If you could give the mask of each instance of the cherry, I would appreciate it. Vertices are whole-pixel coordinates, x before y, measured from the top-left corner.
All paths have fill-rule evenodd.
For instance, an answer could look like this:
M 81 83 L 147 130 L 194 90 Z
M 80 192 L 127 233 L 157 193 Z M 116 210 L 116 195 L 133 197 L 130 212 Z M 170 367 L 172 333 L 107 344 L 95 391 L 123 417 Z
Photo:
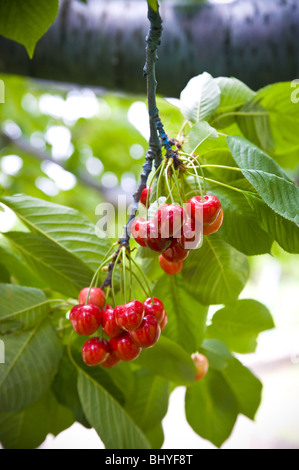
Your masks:
M 155 224 L 153 219 L 151 219 L 147 221 L 147 226 L 146 228 L 147 232 L 147 236 L 146 243 L 147 247 L 153 250 L 153 251 L 162 252 L 166 250 L 171 245 L 172 241 L 170 238 L 165 238 L 161 236 L 158 231 Z
M 133 237 L 140 246 L 145 247 L 148 245 L 146 244 L 147 238 L 147 222 L 145 219 L 141 218 L 135 218 L 131 226 L 131 233 Z
M 218 216 L 215 221 L 211 224 L 204 225 L 203 228 L 203 234 L 205 235 L 209 235 L 214 233 L 218 231 L 220 228 L 222 224 L 223 220 L 223 210 L 221 207 L 221 209 Z
M 182 270 L 183 266 L 183 261 L 173 262 L 168 261 L 163 255 L 160 255 L 159 258 L 159 263 L 161 267 L 166 273 L 170 275 L 174 275 L 178 273 Z
M 179 232 L 187 217 L 186 213 L 182 207 L 177 204 L 166 204 L 159 208 L 156 212 L 154 218 L 155 225 L 158 231 L 164 239 L 172 236 Z
M 130 332 L 129 335 L 136 345 L 142 348 L 147 348 L 151 347 L 155 345 L 159 339 L 161 331 L 159 324 L 156 318 L 152 315 L 148 315 L 144 317 L 144 318 L 139 328 Z
M 164 317 L 161 323 L 160 322 L 161 333 L 164 330 L 168 322 L 168 316 L 166 312 L 165 313 Z
M 86 341 L 83 346 L 82 351 L 82 357 L 84 362 L 89 366 L 96 366 L 104 362 L 108 357 L 110 353 L 111 349 L 109 343 L 105 340 L 101 340 L 97 336 Z
M 148 193 L 149 191 L 149 198 L 152 190 L 152 187 L 149 188 L 144 188 L 142 192 L 141 191 L 140 202 L 141 203 L 145 206 L 146 206 L 147 199 Z
M 133 360 L 137 358 L 141 352 L 141 347 L 137 346 L 127 332 L 109 340 L 112 349 L 115 353 L 118 358 L 125 361 L 129 361 Z
M 105 294 L 103 290 L 99 288 L 92 287 L 90 291 L 89 299 L 87 304 L 91 304 L 95 305 L 101 309 L 104 307 L 106 298 Z M 79 295 L 79 304 L 86 304 L 86 302 L 90 287 L 85 287 L 87 288 L 82 289 Z
M 126 304 L 117 306 L 116 306 L 114 310 L 115 318 L 116 323 L 121 330 L 129 331 L 133 330 L 139 327 L 143 319 L 144 313 L 144 307 L 142 303 L 136 300 L 134 300 Z
M 157 298 L 153 297 L 153 299 L 149 296 L 143 303 L 145 310 L 145 316 L 147 315 L 151 315 L 155 317 L 157 320 L 160 324 L 163 320 L 166 312 L 165 311 L 164 306 L 161 300 Z
M 209 368 L 209 363 L 207 357 L 202 354 L 198 353 L 194 353 L 191 357 L 195 365 L 196 369 L 196 376 L 195 380 L 198 381 L 202 379 L 207 373 Z
M 219 200 L 216 196 L 212 195 L 205 195 L 203 201 L 201 196 L 195 196 L 190 199 L 187 203 L 187 211 L 188 215 L 194 222 L 201 218 L 202 213 L 202 221 L 204 225 L 213 223 L 217 218 L 221 209 L 221 204 Z
M 182 239 L 173 239 L 173 241 L 171 245 L 168 249 L 163 252 L 162 256 L 167 260 L 171 262 L 183 261 L 188 257 L 189 253 L 190 252 L 185 249 L 184 250 Z
M 104 362 L 101 363 L 101 366 L 105 368 L 112 368 L 119 364 L 121 361 L 120 357 L 119 359 L 118 357 L 112 349 L 111 350 L 107 358 Z M 110 347 L 111 349 L 111 346 Z
M 202 232 L 201 227 L 198 222 L 194 222 L 193 223 L 191 219 L 188 219 L 185 223 L 182 228 L 180 240 L 180 246 L 186 250 L 193 250 L 198 248 L 201 242 L 202 236 Z
M 100 325 L 102 320 L 102 313 L 99 308 L 95 305 L 84 305 L 80 304 L 74 307 L 73 307 L 70 313 L 70 321 L 75 331 L 80 335 L 89 336 L 96 332 Z
M 108 337 L 114 337 L 120 334 L 122 331 L 116 323 L 114 309 L 109 305 L 107 305 L 105 311 L 103 311 L 102 316 L 102 322 L 103 330 Z

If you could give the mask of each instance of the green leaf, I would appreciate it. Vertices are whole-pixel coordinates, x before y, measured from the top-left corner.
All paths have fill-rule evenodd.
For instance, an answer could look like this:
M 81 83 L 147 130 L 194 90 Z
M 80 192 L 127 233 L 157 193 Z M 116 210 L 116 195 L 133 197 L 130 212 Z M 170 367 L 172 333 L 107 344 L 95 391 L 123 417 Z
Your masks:
M 269 114 L 267 110 L 258 103 L 254 99 L 245 104 L 239 111 L 239 114 L 236 115 L 236 120 L 244 136 L 264 150 L 269 153 L 272 153 L 274 150 L 274 144 L 269 121 Z
M 215 128 L 210 126 L 207 121 L 200 121 L 193 125 L 189 133 L 188 148 L 189 153 L 195 153 L 200 145 L 202 145 L 206 140 L 210 140 L 214 141 L 218 139 L 218 134 Z
M 89 422 L 93 426 L 108 449 L 146 449 L 150 448 L 150 444 L 140 429 L 117 401 L 95 380 L 81 369 L 78 372 L 78 391 L 84 412 Z
M 40 0 L 37 2 L 34 0 L 26 0 L 21 2 L 17 0 L 2 0 L 0 6 L 0 34 L 12 40 L 19 42 L 25 46 L 30 57 L 32 59 L 36 44 L 40 38 L 44 35 L 54 21 L 57 15 L 59 6 L 59 0 Z
M 169 391 L 169 383 L 166 379 L 145 370 L 138 370 L 134 372 L 135 382 L 135 386 L 126 404 L 126 409 L 141 429 L 146 433 L 158 426 L 166 414 L 168 407 Z
M 284 218 L 276 213 L 260 199 L 252 194 L 245 194 L 246 199 L 254 211 L 259 224 L 263 230 L 267 232 L 284 250 L 290 253 L 299 254 L 299 229 L 298 225 Z
M 22 232 L 9 232 L 4 235 L 19 252 L 32 271 L 47 283 L 47 286 L 58 292 L 70 297 L 77 298 L 80 290 L 90 284 L 93 273 L 85 264 L 70 253 L 52 242 L 46 238 L 37 234 Z
M 208 338 L 216 338 L 222 341 L 228 346 L 230 350 L 240 353 L 250 353 L 255 351 L 257 343 L 256 340 L 259 333 L 266 330 L 275 327 L 270 312 L 264 305 L 257 301 L 249 299 L 241 299 L 231 306 L 220 309 L 213 315 L 212 322 L 207 331 Z
M 238 137 L 228 137 L 228 143 L 234 158 L 241 169 L 244 176 L 249 181 L 269 207 L 270 207 L 278 214 L 294 223 L 299 224 L 299 188 L 289 181 L 282 169 L 268 156 L 255 146 L 245 139 Z
M 74 421 L 72 414 L 68 409 L 60 405 L 56 400 L 53 394 L 48 390 L 39 400 L 29 407 L 15 413 L 0 413 L 0 440 L 4 448 L 9 449 L 35 449 L 43 443 L 48 434 L 58 435 L 62 431 L 70 427 Z
M 242 365 L 238 360 L 234 358 L 230 361 L 225 369 L 221 373 L 234 394 L 237 400 L 240 413 L 241 413 L 253 420 L 261 401 L 262 384 L 252 373 L 249 369 Z
M 184 286 L 186 290 L 196 297 L 198 301 L 205 305 L 216 304 L 230 304 L 236 300 L 246 283 L 249 275 L 249 267 L 247 257 L 222 240 L 218 235 L 211 235 L 205 238 L 201 249 L 191 251 L 188 257 L 184 263 L 184 267 L 182 272 L 184 281 Z
M 163 428 L 161 423 L 159 423 L 156 427 L 149 430 L 146 434 L 146 436 L 151 445 L 152 450 L 153 449 L 159 449 L 162 447 L 164 440 L 164 435 Z
M 5 349 L 5 364 L 1 365 L 0 370 L 0 411 L 8 412 L 13 411 L 19 411 L 35 402 L 50 385 L 57 371 L 62 352 L 61 344 L 55 332 L 50 323 L 46 320 L 33 329 L 26 332 L 16 333 L 0 337 L 4 343 Z
M 97 237 L 96 227 L 84 216 L 79 212 L 73 209 L 60 205 L 55 204 L 39 199 L 23 195 L 18 196 L 5 197 L 0 200 L 17 214 L 22 222 L 31 230 L 47 238 L 59 247 L 69 252 L 79 260 L 86 264 L 88 268 L 94 271 L 98 268 L 111 245 L 107 237 L 99 238 L 101 234 Z
M 291 82 L 282 82 L 267 86 L 259 90 L 256 95 L 246 106 L 248 109 L 248 105 L 252 111 L 262 109 L 267 113 L 265 117 L 267 127 L 269 136 L 269 142 L 264 139 L 265 126 L 261 127 L 257 116 L 238 116 L 238 123 L 242 131 L 247 138 L 263 148 L 266 151 L 279 155 L 291 153 L 299 149 L 299 145 L 297 137 L 297 130 L 299 126 L 299 118 L 298 107 L 296 103 L 292 102 L 291 95 L 292 91 L 291 86 Z
M 238 415 L 238 404 L 234 394 L 219 371 L 209 370 L 208 374 L 202 380 L 197 382 L 187 389 L 185 403 L 186 417 L 188 422 L 192 428 L 199 436 L 212 442 L 215 446 L 220 447 L 223 443 L 230 435 Z
M 221 341 L 217 339 L 205 339 L 202 344 L 203 345 L 199 348 L 199 352 L 205 355 L 209 362 L 210 367 L 217 370 L 222 370 L 226 368 L 229 362 L 233 357 L 231 353 L 225 344 Z
M 153 295 L 158 298 L 163 299 L 163 303 L 169 318 L 167 329 L 165 333 L 170 339 L 179 344 L 187 351 L 191 354 L 197 350 L 203 340 L 206 328 L 206 320 L 208 311 L 208 307 L 202 306 L 193 295 L 185 290 L 185 286 L 181 275 L 171 276 L 165 274 L 158 281 L 153 291 Z
M 218 234 L 228 243 L 241 252 L 249 256 L 257 255 L 266 253 L 270 253 L 273 240 L 267 232 L 261 228 L 258 217 L 247 199 L 246 195 L 228 188 L 220 187 L 213 186 L 213 193 L 220 200 L 224 213 L 223 223 Z
M 213 114 L 220 104 L 220 95 L 221 93 L 219 88 L 212 76 L 206 72 L 204 73 L 192 78 L 180 94 L 180 108 L 182 113 L 186 119 L 194 123 L 199 121 L 206 120 Z
M 184 385 L 189 384 L 195 380 L 195 367 L 190 355 L 180 346 L 166 337 L 161 336 L 158 343 L 152 348 L 144 349 L 138 358 L 134 362 L 134 364 L 138 365 L 177 384 Z
M 61 359 L 57 373 L 53 381 L 51 388 L 58 402 L 71 410 L 76 421 L 77 421 L 85 427 L 90 428 L 90 425 L 85 417 L 79 397 L 77 389 L 77 370 L 71 362 L 66 354 L 64 354 Z
M 0 321 L 0 333 L 2 334 L 11 330 L 18 329 L 23 329 L 23 330 L 31 328 L 42 320 L 50 312 L 50 304 L 44 293 L 38 289 L 30 288 L 8 284 L 0 284 L 0 296 L 1 300 Z

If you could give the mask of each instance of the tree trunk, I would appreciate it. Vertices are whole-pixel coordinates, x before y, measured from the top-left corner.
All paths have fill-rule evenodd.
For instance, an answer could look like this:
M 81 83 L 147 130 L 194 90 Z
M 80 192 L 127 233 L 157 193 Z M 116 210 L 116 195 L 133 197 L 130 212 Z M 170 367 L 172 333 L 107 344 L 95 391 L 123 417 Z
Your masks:
M 299 78 L 299 4 L 297 0 L 238 0 L 224 4 L 208 3 L 175 3 L 165 0 L 160 7 L 164 27 L 157 69 L 158 93 L 168 96 L 177 96 L 191 77 L 205 71 L 214 75 L 234 76 L 256 89 L 269 83 Z M 18 74 L 38 78 L 137 93 L 145 93 L 145 83 L 141 77 L 145 58 L 145 37 L 149 27 L 146 0 L 89 0 L 88 5 L 75 0 L 61 0 L 60 13 L 55 23 L 38 44 L 33 60 L 29 60 L 24 48 L 16 43 L 0 37 L 0 72 Z

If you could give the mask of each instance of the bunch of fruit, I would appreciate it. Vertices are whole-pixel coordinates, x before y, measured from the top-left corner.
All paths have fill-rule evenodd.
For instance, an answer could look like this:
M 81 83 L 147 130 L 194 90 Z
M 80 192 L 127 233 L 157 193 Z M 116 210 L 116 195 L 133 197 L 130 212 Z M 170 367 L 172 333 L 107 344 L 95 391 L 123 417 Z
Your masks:
M 143 247 L 147 247 L 154 251 L 161 253 L 159 257 L 159 262 L 162 269 L 168 274 L 176 274 L 182 270 L 184 261 L 188 256 L 190 251 L 198 248 L 202 240 L 202 235 L 209 235 L 218 231 L 222 224 L 223 218 L 223 211 L 219 199 L 213 195 L 206 195 L 202 198 L 201 196 L 195 196 L 188 200 L 186 206 L 186 210 L 178 204 L 165 204 L 159 207 L 152 219 L 136 218 L 133 222 L 131 228 L 132 235 L 138 244 Z M 144 205 L 148 196 L 144 189 L 142 193 L 141 201 Z
M 166 326 L 168 318 L 162 302 L 158 299 L 149 297 L 142 303 L 136 300 L 117 306 L 113 309 L 109 304 L 105 306 L 106 298 L 104 291 L 99 288 L 87 288 L 79 293 L 79 304 L 72 308 L 70 315 L 70 321 L 75 331 L 80 335 L 91 336 L 101 327 L 108 340 L 97 337 L 92 337 L 84 343 L 82 350 L 83 361 L 90 366 L 102 365 L 107 368 L 112 368 L 122 361 L 130 361 L 136 359 L 144 348 L 153 347 L 159 339 L 161 332 Z

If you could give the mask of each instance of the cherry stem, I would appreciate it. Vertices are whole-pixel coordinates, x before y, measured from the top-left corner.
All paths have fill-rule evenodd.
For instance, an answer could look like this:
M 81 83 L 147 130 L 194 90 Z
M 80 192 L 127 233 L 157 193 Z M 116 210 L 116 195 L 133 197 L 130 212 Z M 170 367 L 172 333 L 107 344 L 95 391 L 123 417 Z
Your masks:
M 133 258 L 132 261 L 134 265 L 138 270 L 142 276 L 145 282 L 146 286 L 148 290 L 149 295 L 150 293 L 149 297 L 152 297 L 151 292 L 151 290 L 148 283 L 147 279 L 144 274 L 140 267 Z

